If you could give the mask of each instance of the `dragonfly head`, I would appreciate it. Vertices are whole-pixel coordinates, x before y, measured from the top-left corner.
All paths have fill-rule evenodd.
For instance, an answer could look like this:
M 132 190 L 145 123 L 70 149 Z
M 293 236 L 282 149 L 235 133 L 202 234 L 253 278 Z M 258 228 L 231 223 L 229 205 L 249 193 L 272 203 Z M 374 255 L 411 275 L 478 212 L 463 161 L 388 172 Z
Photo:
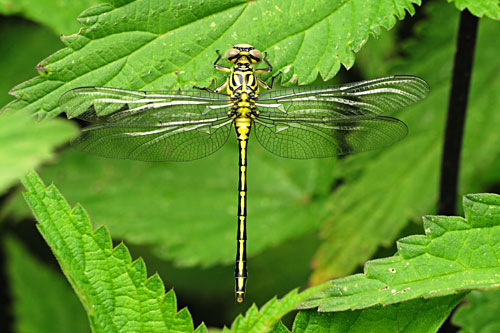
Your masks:
M 262 53 L 258 50 L 254 49 L 253 45 L 247 44 L 237 44 L 232 48 L 226 51 L 225 55 L 225 59 L 232 63 L 235 63 L 243 61 L 249 61 L 253 64 L 261 63 L 262 57 Z

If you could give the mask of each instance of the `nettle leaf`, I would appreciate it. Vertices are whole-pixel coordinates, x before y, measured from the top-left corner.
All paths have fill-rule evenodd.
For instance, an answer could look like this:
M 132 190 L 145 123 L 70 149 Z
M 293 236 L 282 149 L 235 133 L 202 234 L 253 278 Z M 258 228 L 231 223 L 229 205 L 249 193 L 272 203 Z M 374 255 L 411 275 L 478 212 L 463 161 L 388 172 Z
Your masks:
M 317 293 L 326 287 L 325 283 L 324 285 L 313 287 L 300 293 L 297 292 L 297 290 L 293 290 L 279 300 L 274 298 L 269 301 L 259 310 L 255 305 L 255 304 L 250 307 L 244 316 L 240 315 L 233 322 L 230 330 L 225 327 L 221 332 L 231 332 L 235 333 L 242 332 L 253 332 L 258 333 L 278 330 L 284 328 L 277 323 L 283 316 L 295 309 L 296 306 L 308 298 Z M 278 327 L 274 327 L 278 324 Z
M 39 76 L 16 87 L 10 92 L 19 99 L 7 107 L 14 109 L 25 108 L 43 118 L 57 116 L 60 112 L 57 101 L 64 91 L 80 86 L 101 85 L 126 88 L 155 90 L 209 85 L 216 77 L 219 81 L 225 76 L 214 71 L 215 50 L 224 50 L 236 43 L 251 42 L 262 51 L 267 51 L 276 70 L 283 70 L 283 82 L 307 84 L 314 81 L 319 73 L 325 79 L 330 79 L 339 71 L 341 64 L 348 68 L 354 64 L 354 52 L 359 50 L 371 34 L 378 36 L 382 28 L 388 29 L 394 26 L 396 18 L 403 19 L 406 11 L 414 13 L 413 3 L 420 4 L 420 0 L 336 1 L 329 0 L 315 1 L 313 7 L 305 0 L 291 2 L 287 0 L 259 1 L 234 0 L 230 1 L 202 0 L 186 2 L 151 0 L 116 0 L 87 9 L 78 18 L 83 26 L 79 33 L 62 38 L 67 47 L 52 55 L 38 65 Z
M 455 46 L 454 38 L 458 25 L 458 13 L 453 7 L 438 1 L 425 7 L 429 12 L 429 20 L 422 23 L 419 29 L 420 35 L 406 47 L 409 59 L 394 64 L 394 73 L 413 73 L 429 81 L 431 89 L 428 98 L 398 115 L 409 126 L 409 136 L 399 143 L 380 151 L 349 156 L 340 161 L 336 173 L 345 178 L 344 183 L 336 189 L 329 201 L 330 216 L 322 227 L 321 235 L 324 240 L 315 257 L 316 269 L 311 279 L 316 282 L 346 275 L 373 256 L 379 246 L 390 246 L 409 220 L 433 211 L 437 202 L 443 131 L 447 106 Z M 500 106 L 500 77 L 493 74 L 500 71 L 500 59 L 498 55 L 498 23 L 485 19 L 480 25 L 475 56 L 474 74 L 472 78 L 462 155 L 459 193 L 466 193 L 470 189 L 477 190 L 500 154 L 500 130 L 500 113 L 496 111 Z M 500 174 L 496 172 L 496 180 L 500 179 Z
M 6 249 L 7 259 L 7 269 L 9 280 L 10 294 L 13 299 L 13 312 L 15 319 L 15 332 L 31 333 L 48 332 L 54 333 L 81 332 L 89 332 L 88 319 L 76 295 L 62 276 L 40 262 L 30 253 L 23 246 L 19 241 L 10 237 L 2 238 Z
M 415 333 L 432 333 L 436 332 L 449 315 L 452 310 L 463 298 L 463 294 L 427 299 L 418 299 L 385 306 L 376 306 L 369 308 L 355 311 L 329 312 L 318 312 L 314 310 L 308 310 L 300 311 L 295 319 L 292 332 L 295 333 L 319 333 L 336 332 L 363 333 L 367 332 L 374 333 L 398 332 Z
M 29 170 L 50 159 L 53 158 L 53 149 L 57 146 L 62 144 L 77 134 L 76 126 L 68 121 L 57 119 L 38 124 L 32 116 L 23 112 L 14 114 L 0 113 L 0 193 L 2 193 L 15 183 L 19 177 Z
M 38 23 L 42 24 L 52 29 L 56 34 L 67 33 L 72 33 L 78 31 L 79 27 L 78 23 L 74 18 L 86 8 L 95 5 L 104 1 L 98 0 L 61 1 L 47 0 L 0 0 L 0 14 L 5 15 L 19 15 Z
M 459 307 L 454 313 L 452 320 L 453 324 L 462 328 L 462 332 L 492 333 L 500 331 L 500 319 L 498 315 L 500 307 L 500 290 L 491 290 L 487 291 L 472 291 L 466 298 L 466 303 Z
M 471 13 L 479 17 L 487 16 L 488 17 L 499 20 L 500 18 L 500 4 L 498 0 L 448 0 L 448 2 L 453 2 L 458 9 L 462 11 L 467 8 Z
M 25 198 L 38 221 L 37 227 L 56 257 L 62 269 L 81 301 L 88 315 L 93 332 L 111 332 L 174 331 L 189 332 L 194 331 L 191 317 L 186 307 L 177 313 L 176 297 L 172 290 L 165 294 L 164 285 L 157 274 L 148 278 L 144 262 L 140 259 L 132 261 L 129 251 L 123 243 L 113 248 L 110 236 L 104 226 L 93 231 L 88 217 L 82 206 L 78 205 L 71 209 L 63 197 L 53 185 L 46 187 L 35 173 L 29 173 L 22 181 L 29 192 L 25 193 Z M 197 329 L 201 332 L 206 330 L 203 324 Z
M 454 294 L 460 291 L 492 288 L 500 286 L 500 195 L 492 194 L 474 194 L 465 196 L 463 202 L 465 217 L 429 216 L 424 217 L 424 226 L 426 235 L 409 236 L 398 241 L 398 253 L 392 257 L 368 261 L 365 265 L 364 274 L 357 274 L 332 281 L 331 286 L 321 293 L 300 305 L 301 309 L 318 307 L 319 311 L 341 311 L 349 309 L 360 309 L 377 305 L 386 305 L 422 297 L 426 298 Z

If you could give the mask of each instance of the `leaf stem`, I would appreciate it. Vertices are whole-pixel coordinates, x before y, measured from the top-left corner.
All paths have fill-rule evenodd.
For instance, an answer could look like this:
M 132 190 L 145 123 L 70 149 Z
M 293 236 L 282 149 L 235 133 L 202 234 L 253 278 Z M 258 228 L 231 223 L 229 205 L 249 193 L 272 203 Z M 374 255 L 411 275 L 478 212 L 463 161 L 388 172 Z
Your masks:
M 461 12 L 452 79 L 451 91 L 447 116 L 441 170 L 440 192 L 439 201 L 438 214 L 443 215 L 456 215 L 457 197 L 457 188 L 460 165 L 460 158 L 467 103 L 473 62 L 477 32 L 478 18 L 470 13 L 467 9 Z

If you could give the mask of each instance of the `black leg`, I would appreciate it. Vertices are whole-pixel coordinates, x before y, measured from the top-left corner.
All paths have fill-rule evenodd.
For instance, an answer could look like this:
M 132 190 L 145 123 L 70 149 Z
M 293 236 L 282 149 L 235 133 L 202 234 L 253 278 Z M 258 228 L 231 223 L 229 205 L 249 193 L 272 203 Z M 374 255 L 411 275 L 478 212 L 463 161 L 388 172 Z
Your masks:
M 215 91 L 206 87 L 203 87 L 193 86 L 193 88 L 209 92 L 214 93 L 215 93 Z
M 223 89 L 227 87 L 228 82 L 227 80 L 225 81 L 219 86 L 213 91 L 217 93 L 218 93 Z
M 226 81 L 215 89 L 214 90 L 204 87 L 193 86 L 193 88 L 197 89 L 202 90 L 213 93 L 218 93 L 227 86 L 227 79 Z
M 274 85 L 274 80 L 281 74 L 283 73 L 281 71 L 279 72 L 273 76 L 272 77 L 270 87 L 270 89 L 272 89 Z
M 268 90 L 272 89 L 274 85 L 274 81 L 276 77 L 282 73 L 281 71 L 274 75 L 271 80 L 271 84 L 269 85 L 268 85 L 263 81 L 259 78 L 258 81 L 260 86 L 267 90 Z
M 257 69 L 256 68 L 255 73 L 259 74 L 271 72 L 273 69 L 272 65 L 270 63 L 267 59 L 267 51 L 264 56 L 264 61 L 268 66 L 267 68 Z
M 267 52 L 265 52 L 263 60 L 264 60 L 264 61 L 268 66 L 268 68 L 266 68 L 270 71 L 268 72 L 271 72 L 273 68 L 272 67 L 272 66 L 268 60 L 267 59 Z
M 216 50 L 216 52 L 218 56 L 215 62 L 214 63 L 214 67 L 219 70 L 226 72 L 231 72 L 231 69 L 229 68 L 218 64 L 219 61 L 222 56 L 219 51 L 220 50 Z

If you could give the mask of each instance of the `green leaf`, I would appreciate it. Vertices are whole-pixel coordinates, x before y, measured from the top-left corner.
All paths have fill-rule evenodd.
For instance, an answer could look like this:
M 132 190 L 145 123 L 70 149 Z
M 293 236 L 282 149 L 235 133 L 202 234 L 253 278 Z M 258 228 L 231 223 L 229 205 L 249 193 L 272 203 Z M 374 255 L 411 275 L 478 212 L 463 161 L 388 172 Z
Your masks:
M 357 274 L 332 281 L 330 287 L 323 292 L 303 303 L 299 308 L 309 308 L 318 307 L 320 311 L 341 311 L 349 309 L 360 309 L 376 305 L 386 305 L 422 297 L 433 297 L 453 294 L 464 290 L 493 288 L 500 285 L 500 195 L 492 194 L 465 195 L 463 204 L 466 218 L 441 216 L 424 216 L 424 226 L 426 235 L 409 236 L 398 241 L 398 253 L 392 257 L 369 261 L 365 265 L 364 274 Z
M 345 311 L 333 313 L 325 312 L 318 312 L 314 310 L 300 311 L 295 320 L 292 333 L 319 333 L 336 332 L 363 333 L 368 332 L 372 333 L 401 332 L 409 333 L 413 332 L 417 333 L 436 332 L 449 315 L 451 311 L 463 298 L 463 294 L 449 296 L 429 299 L 418 299 L 386 306 L 376 306 L 362 310 L 352 311 Z
M 87 9 L 78 19 L 84 25 L 79 33 L 62 39 L 68 48 L 60 50 L 39 64 L 39 76 L 16 87 L 12 92 L 19 100 L 8 108 L 19 109 L 19 104 L 42 117 L 56 117 L 60 112 L 57 102 L 62 93 L 77 86 L 104 85 L 125 88 L 154 90 L 208 85 L 216 77 L 219 81 L 226 76 L 221 73 L 216 74 L 211 59 L 215 59 L 215 50 L 224 50 L 239 42 L 252 41 L 258 49 L 269 52 L 269 58 L 277 70 L 282 70 L 284 82 L 305 84 L 314 81 L 319 73 L 325 79 L 330 79 L 339 71 L 341 64 L 348 68 L 354 64 L 354 52 L 359 50 L 371 34 L 378 36 L 382 28 L 389 29 L 408 12 L 414 14 L 414 3 L 420 4 L 420 0 L 383 0 L 368 2 L 364 0 L 338 1 L 329 0 L 315 1 L 312 7 L 307 0 L 296 1 L 280 0 L 255 1 L 235 0 L 228 1 L 206 0 L 171 2 L 143 0 L 114 1 Z
M 500 290 L 491 290 L 489 291 L 474 291 L 469 294 L 466 299 L 467 303 L 458 308 L 454 313 L 452 320 L 453 324 L 462 328 L 461 333 L 494 333 L 500 331 L 500 319 L 498 315 L 500 307 Z
M 93 332 L 125 332 L 177 330 L 183 332 L 189 332 L 194 330 L 190 314 L 185 308 L 177 312 L 176 296 L 172 290 L 165 294 L 163 283 L 157 274 L 147 278 L 146 267 L 141 258 L 132 261 L 129 251 L 123 243 L 113 248 L 111 238 L 104 227 L 93 230 L 87 215 L 82 206 L 78 205 L 71 209 L 63 197 L 53 185 L 46 187 L 35 173 L 29 173 L 22 181 L 29 192 L 25 193 L 25 198 L 39 223 L 37 227 L 56 257 L 64 273 L 79 297 L 88 314 Z
M 40 0 L 0 0 L 0 14 L 5 15 L 15 15 L 22 16 L 35 22 L 45 25 L 53 30 L 57 35 L 62 33 L 69 34 L 79 31 L 80 26 L 75 17 L 88 7 L 106 1 L 104 0 L 90 0 L 68 1 Z
M 7 266 L 9 281 L 9 289 L 13 298 L 13 312 L 15 319 L 15 331 L 26 333 L 46 333 L 89 332 L 88 319 L 77 297 L 62 276 L 41 263 L 31 254 L 26 250 L 20 242 L 12 237 L 3 238 L 8 257 Z
M 379 246 L 389 247 L 408 222 L 434 210 L 438 198 L 439 176 L 443 132 L 451 78 L 456 31 L 458 23 L 458 13 L 453 7 L 441 2 L 428 4 L 429 19 L 416 27 L 420 35 L 405 48 L 410 57 L 406 60 L 394 62 L 394 73 L 411 73 L 428 80 L 431 90 L 427 99 L 398 115 L 408 125 L 410 133 L 407 138 L 399 143 L 381 151 L 350 156 L 340 161 L 337 174 L 345 178 L 343 184 L 337 188 L 328 201 L 330 215 L 322 227 L 321 236 L 324 240 L 314 259 L 316 270 L 312 277 L 314 283 L 349 274 L 357 267 L 373 256 Z M 500 154 L 500 130 L 500 113 L 495 111 L 500 107 L 500 77 L 494 74 L 500 71 L 498 23 L 490 20 L 481 20 L 480 25 L 469 99 L 461 166 L 459 193 L 467 193 L 470 189 L 485 190 L 484 179 Z M 495 179 L 500 179 L 498 171 Z
M 295 307 L 309 297 L 324 289 L 326 285 L 320 285 L 306 290 L 299 294 L 297 290 L 293 290 L 279 300 L 274 298 L 267 302 L 260 310 L 253 304 L 244 316 L 240 315 L 235 319 L 231 326 L 231 332 L 235 333 L 242 332 L 248 333 L 252 332 L 261 333 L 271 331 L 282 317 L 286 314 L 295 309 Z M 228 332 L 227 327 L 222 332 Z M 279 326 L 275 329 L 282 329 Z
M 449 2 L 453 2 L 458 9 L 462 11 L 467 8 L 471 13 L 479 17 L 487 16 L 487 17 L 498 20 L 500 19 L 500 2 L 497 0 L 446 0 Z
M 7 189 L 15 183 L 19 177 L 29 170 L 53 158 L 53 150 L 56 146 L 60 145 L 76 135 L 77 131 L 75 126 L 70 122 L 65 120 L 57 119 L 42 123 L 37 123 L 37 121 L 25 113 L 8 114 L 4 112 L 0 114 L 0 193 L 4 193 Z

